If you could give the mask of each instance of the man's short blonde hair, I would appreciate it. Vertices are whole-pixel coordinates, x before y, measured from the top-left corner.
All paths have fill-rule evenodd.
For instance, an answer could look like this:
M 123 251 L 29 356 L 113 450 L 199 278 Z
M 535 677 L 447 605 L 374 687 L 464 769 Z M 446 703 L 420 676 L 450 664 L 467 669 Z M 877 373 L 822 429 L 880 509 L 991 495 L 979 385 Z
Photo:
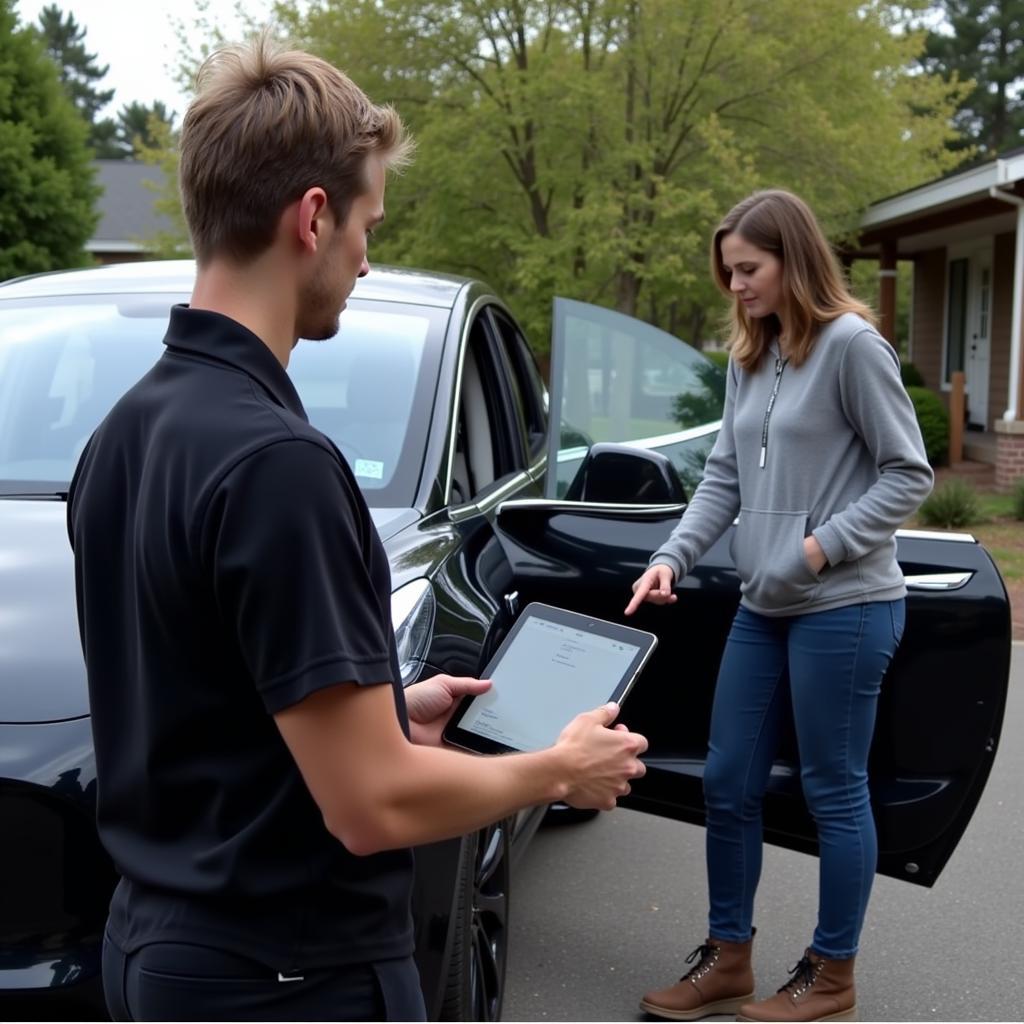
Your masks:
M 201 265 L 215 256 L 226 256 L 243 263 L 255 257 L 270 245 L 283 210 L 312 187 L 323 187 L 339 224 L 347 217 L 352 201 L 367 189 L 366 157 L 377 153 L 390 168 L 406 163 L 412 146 L 397 114 L 390 106 L 376 106 L 346 75 L 313 54 L 279 48 L 265 32 L 249 44 L 217 50 L 202 64 L 196 80 L 196 95 L 185 115 L 181 129 L 179 183 L 183 207 L 197 260 Z

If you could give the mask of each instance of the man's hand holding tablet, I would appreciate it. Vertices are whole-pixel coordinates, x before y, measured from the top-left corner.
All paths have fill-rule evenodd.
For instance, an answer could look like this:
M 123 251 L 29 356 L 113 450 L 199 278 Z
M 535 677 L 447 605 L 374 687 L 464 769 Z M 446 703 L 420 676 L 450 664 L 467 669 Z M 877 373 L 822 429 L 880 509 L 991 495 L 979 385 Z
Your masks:
M 646 739 L 638 734 L 633 734 L 621 723 L 609 728 L 621 710 L 616 702 L 610 702 L 597 708 L 577 715 L 561 732 L 556 743 L 559 758 L 568 765 L 565 795 L 557 798 L 580 809 L 612 809 L 616 799 L 630 791 L 629 780 L 643 774 L 646 768 L 637 756 L 648 748 Z M 450 676 L 442 674 L 408 687 L 405 691 L 413 741 L 425 745 L 438 745 L 441 741 L 441 733 L 460 698 L 486 693 L 492 685 L 490 680 Z
M 618 705 L 624 700 L 656 646 L 657 638 L 652 634 L 606 620 L 535 602 L 527 606 L 485 669 L 484 675 L 494 684 L 484 692 L 465 698 L 445 728 L 444 739 L 453 745 L 479 753 L 538 752 L 558 742 L 575 726 L 574 716 L 611 715 L 603 725 L 611 725 L 618 713 Z
M 647 739 L 630 731 L 622 724 L 609 728 L 618 716 L 620 706 L 612 702 L 591 711 L 579 714 L 562 730 L 554 749 L 561 749 L 573 769 L 576 780 L 558 800 L 580 809 L 610 810 L 615 807 L 617 798 L 630 792 L 629 779 L 640 777 L 647 771 L 638 756 L 648 749 Z

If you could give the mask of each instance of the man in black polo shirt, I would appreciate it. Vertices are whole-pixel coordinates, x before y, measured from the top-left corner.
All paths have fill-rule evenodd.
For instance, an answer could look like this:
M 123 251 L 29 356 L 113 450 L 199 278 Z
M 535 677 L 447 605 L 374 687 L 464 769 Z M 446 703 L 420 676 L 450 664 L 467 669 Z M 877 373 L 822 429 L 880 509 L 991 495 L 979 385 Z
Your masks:
M 385 170 L 405 158 L 407 144 L 394 111 L 374 106 L 342 73 L 308 54 L 276 51 L 264 39 L 247 48 L 219 52 L 205 64 L 181 131 L 181 191 L 199 267 L 191 304 L 172 310 L 163 358 L 114 408 L 88 443 L 70 488 L 68 511 L 97 759 L 99 832 L 122 876 L 112 900 L 104 949 L 104 987 L 114 1019 L 422 1019 L 424 1010 L 412 957 L 410 846 L 468 832 L 523 807 L 560 798 L 581 807 L 610 807 L 642 768 L 643 738 L 612 724 L 614 704 L 578 717 L 549 751 L 486 760 L 441 748 L 439 731 L 459 694 L 486 689 L 484 681 L 436 677 L 402 691 L 390 618 L 390 581 L 386 557 L 354 478 L 335 447 L 310 425 L 285 369 L 297 338 L 329 339 L 357 276 L 367 273 L 366 237 L 383 217 Z

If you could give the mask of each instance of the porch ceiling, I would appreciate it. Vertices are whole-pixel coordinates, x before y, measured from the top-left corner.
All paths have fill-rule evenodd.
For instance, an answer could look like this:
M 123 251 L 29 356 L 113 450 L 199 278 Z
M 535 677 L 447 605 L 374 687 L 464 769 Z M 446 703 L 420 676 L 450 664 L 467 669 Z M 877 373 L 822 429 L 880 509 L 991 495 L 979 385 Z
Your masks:
M 886 228 L 864 233 L 860 237 L 860 249 L 866 254 L 880 254 L 882 241 L 895 242 L 898 259 L 928 250 L 988 238 L 994 235 L 1014 231 L 1016 227 L 1016 213 L 1013 207 L 993 199 L 941 213 L 919 218 Z

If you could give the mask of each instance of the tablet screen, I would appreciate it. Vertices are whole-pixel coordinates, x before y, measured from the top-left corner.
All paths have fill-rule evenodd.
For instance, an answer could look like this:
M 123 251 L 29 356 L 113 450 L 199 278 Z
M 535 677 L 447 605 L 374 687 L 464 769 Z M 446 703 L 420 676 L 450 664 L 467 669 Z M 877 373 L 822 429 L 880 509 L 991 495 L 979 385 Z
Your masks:
M 626 674 L 641 648 L 635 645 L 532 614 L 522 625 L 492 674 L 493 689 L 477 698 L 458 724 L 461 729 L 520 751 L 538 750 L 554 744 L 562 728 L 579 712 L 604 704 Z

